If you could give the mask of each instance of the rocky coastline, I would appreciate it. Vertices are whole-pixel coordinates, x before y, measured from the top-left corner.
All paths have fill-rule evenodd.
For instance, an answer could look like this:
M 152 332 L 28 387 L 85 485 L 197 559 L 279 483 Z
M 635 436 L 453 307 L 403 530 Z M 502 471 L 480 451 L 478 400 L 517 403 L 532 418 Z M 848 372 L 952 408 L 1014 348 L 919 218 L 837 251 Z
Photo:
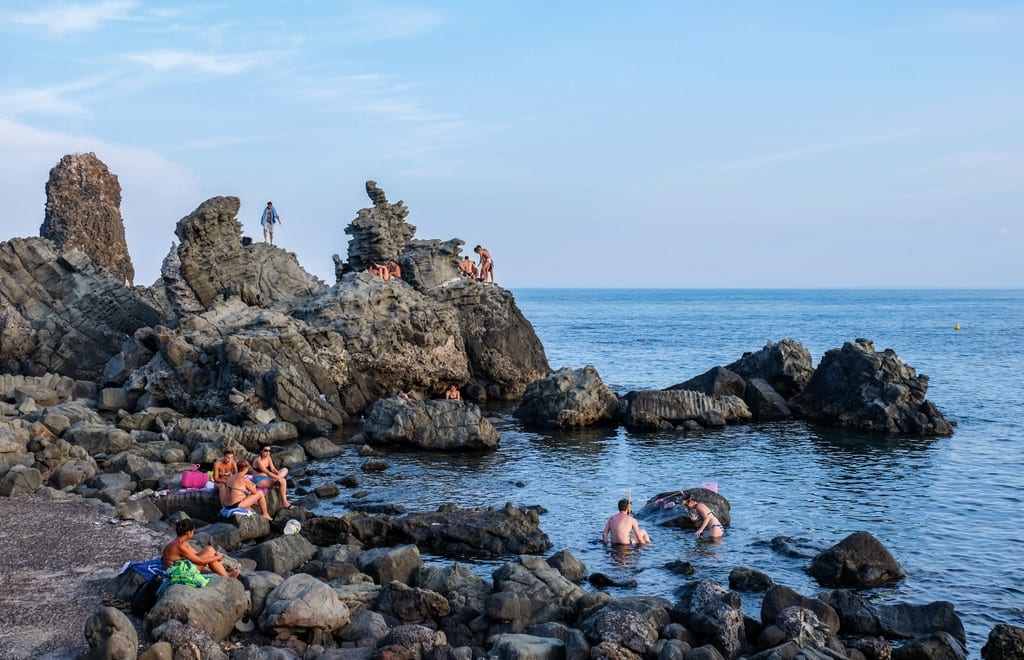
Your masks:
M 237 197 L 212 197 L 180 220 L 157 283 L 136 287 L 119 212 L 120 186 L 95 154 L 65 156 L 50 174 L 46 217 L 39 237 L 9 239 L 0 246 L 0 496 L 47 510 L 67 501 L 88 501 L 102 518 L 136 527 L 142 536 L 122 560 L 142 560 L 183 516 L 201 523 L 194 544 L 216 546 L 242 574 L 238 579 L 214 577 L 202 590 L 173 584 L 141 618 L 121 611 L 143 580 L 132 570 L 91 583 L 107 597 L 84 622 L 84 645 L 61 650 L 96 657 L 204 658 L 658 658 L 965 658 L 965 632 L 951 602 L 873 606 L 858 591 L 899 581 L 905 574 L 896 559 L 868 532 L 855 532 L 838 545 L 809 557 L 808 570 L 828 592 L 803 596 L 748 567 L 737 567 L 727 586 L 681 575 L 676 601 L 646 595 L 618 598 L 581 586 L 605 584 L 566 549 L 555 551 L 541 527 L 542 511 L 505 504 L 469 510 L 447 505 L 436 511 L 356 510 L 336 517 L 311 512 L 319 493 L 308 493 L 303 505 L 284 511 L 275 492 L 266 493 L 274 521 L 255 516 L 222 517 L 213 491 L 180 491 L 181 473 L 194 463 L 209 467 L 226 447 L 251 462 L 263 445 L 274 446 L 273 460 L 300 478 L 306 465 L 344 451 L 331 434 L 348 427 L 367 471 L 387 468 L 373 448 L 397 444 L 429 451 L 500 451 L 500 436 L 478 405 L 488 400 L 519 401 L 516 414 L 524 423 L 554 430 L 604 424 L 693 433 L 731 424 L 795 417 L 886 434 L 951 435 L 954 427 L 926 397 L 928 378 L 863 338 L 827 352 L 816 368 L 800 342 L 785 339 L 672 387 L 616 395 L 593 368 L 550 370 L 543 346 L 507 290 L 458 276 L 462 240 L 417 240 L 404 203 L 391 203 L 374 181 L 365 185 L 370 202 L 344 230 L 350 238 L 346 258 L 334 257 L 336 281 L 330 286 L 305 272 L 290 252 L 243 237 Z M 675 493 L 662 493 L 636 512 L 648 524 L 692 526 Z M 1001 624 L 981 652 L 985 658 L 1024 658 L 1024 630 Z M 506 558 L 488 582 L 458 560 L 471 557 Z M 728 500 L 695 487 L 688 491 L 730 525 Z M 403 277 L 386 281 L 365 272 L 368 265 L 394 259 Z M 760 620 L 745 616 L 739 604 L 745 592 L 764 594 Z M 465 401 L 436 401 L 451 383 L 460 386 Z M 421 551 L 453 559 L 449 566 L 427 565 Z M 300 523 L 299 533 L 285 533 L 289 520 Z M 0 639 L 18 634 L 0 626 Z M 26 658 L 46 645 L 27 646 Z

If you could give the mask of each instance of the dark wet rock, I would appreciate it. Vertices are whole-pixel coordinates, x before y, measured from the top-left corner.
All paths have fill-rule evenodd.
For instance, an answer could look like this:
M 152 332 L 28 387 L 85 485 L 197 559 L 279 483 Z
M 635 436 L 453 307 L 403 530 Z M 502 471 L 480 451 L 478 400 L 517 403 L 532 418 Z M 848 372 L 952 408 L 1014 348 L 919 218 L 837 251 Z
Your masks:
M 724 496 L 706 488 L 698 487 L 677 491 L 660 493 L 649 501 L 640 509 L 633 514 L 639 520 L 661 526 L 675 526 L 695 530 L 701 523 L 691 518 L 689 509 L 682 504 L 686 496 L 692 495 L 696 501 L 705 504 L 724 526 L 728 527 L 731 523 L 731 504 Z
M 867 660 L 891 660 L 892 654 L 892 646 L 890 642 L 880 637 L 843 637 L 844 644 L 848 650 L 860 652 Z
M 748 592 L 765 592 L 775 584 L 770 576 L 758 570 L 745 567 L 738 567 L 731 570 L 729 576 L 729 587 L 734 590 Z
M 985 660 L 1024 660 L 1024 628 L 1001 623 L 993 627 L 981 652 L 981 657 Z
M 917 374 L 913 368 L 903 363 L 890 348 L 878 354 L 869 339 L 858 339 L 827 352 L 802 393 L 790 402 L 794 411 L 809 419 L 835 425 L 893 433 L 920 435 L 952 435 L 952 426 L 926 397 L 929 377 Z
M 963 624 L 952 603 L 945 601 L 938 601 L 923 605 L 915 605 L 907 603 L 882 604 L 875 607 L 880 627 L 880 634 L 890 639 L 911 639 L 927 634 L 942 632 L 949 634 L 962 644 L 966 646 L 966 634 Z
M 727 423 L 737 423 L 749 421 L 752 416 L 745 403 L 737 397 L 729 395 L 718 397 L 710 397 L 701 393 L 688 390 L 646 390 L 629 392 L 620 401 L 620 418 L 626 426 L 649 430 L 668 429 L 686 422 L 695 422 L 705 427 L 723 426 Z
M 364 422 L 364 434 L 369 442 L 384 444 L 403 444 L 423 449 L 451 450 L 456 449 L 496 449 L 500 438 L 499 434 L 484 416 L 478 406 L 469 402 L 449 400 L 419 401 L 411 398 L 398 396 L 379 400 L 372 407 Z
M 451 613 L 451 606 L 445 597 L 437 592 L 415 587 L 411 587 L 399 581 L 393 581 L 383 585 L 374 605 L 374 609 L 387 617 L 391 617 L 403 624 L 418 624 L 428 622 L 437 622 Z
M 124 226 L 120 211 L 121 189 L 118 178 L 93 152 L 65 155 L 50 172 L 46 187 L 47 199 L 44 220 L 40 229 L 40 236 L 52 241 L 59 251 L 80 250 L 95 264 L 107 270 L 116 281 L 130 285 L 134 282 L 134 269 L 127 247 Z
M 85 253 L 75 250 L 60 253 L 50 241 L 40 238 L 15 238 L 0 244 L 0 329 L 4 332 L 0 345 L 0 363 L 5 371 L 37 376 L 50 372 L 80 380 L 96 380 L 111 357 L 119 352 L 123 340 L 138 328 L 159 323 L 165 315 L 142 290 L 128 286 L 91 261 Z
M 791 417 L 792 413 L 787 401 L 764 380 L 759 378 L 752 378 L 748 381 L 744 400 L 747 404 L 755 420 L 762 421 L 785 419 Z
M 88 660 L 124 659 L 128 660 L 136 657 L 138 652 L 138 637 L 133 624 L 127 616 L 119 610 L 112 607 L 104 607 L 88 618 L 85 624 L 84 633 L 90 649 L 88 656 Z
M 960 641 L 947 633 L 940 632 L 923 637 L 916 638 L 892 649 L 892 660 L 964 660 L 968 657 L 966 649 Z
M 704 373 L 681 383 L 665 388 L 667 390 L 689 390 L 699 392 L 714 397 L 725 395 L 732 395 L 743 399 L 747 384 L 743 378 L 737 374 L 721 366 L 716 366 Z
M 568 550 L 560 550 L 547 559 L 549 565 L 557 569 L 566 578 L 575 583 L 579 583 L 587 579 L 588 572 L 586 566 Z
M 590 584 L 601 589 L 609 587 L 630 588 L 635 588 L 638 582 L 634 579 L 616 580 L 604 573 L 596 572 L 591 574 L 586 578 Z
M 680 600 L 673 606 L 673 615 L 690 630 L 701 638 L 705 639 L 725 657 L 730 659 L 738 657 L 746 648 L 744 621 L 739 596 L 733 592 L 729 592 L 712 580 L 703 580 L 685 585 L 680 591 Z
M 759 351 L 746 353 L 738 360 L 724 367 L 749 381 L 753 378 L 763 379 L 776 391 L 788 400 L 800 393 L 810 380 L 814 371 L 810 354 L 797 340 L 785 339 L 778 342 L 769 342 Z
M 840 618 L 836 611 L 824 601 L 816 598 L 806 597 L 783 585 L 775 585 L 768 589 L 762 602 L 761 611 L 761 621 L 765 626 L 777 623 L 778 618 L 783 611 L 791 607 L 797 607 L 809 610 L 827 627 L 829 634 L 835 635 L 840 630 Z
M 673 561 L 666 564 L 665 568 L 669 570 L 670 572 L 681 575 L 693 575 L 696 571 L 691 562 L 676 560 L 678 561 Z
M 783 536 L 777 536 L 770 541 L 770 545 L 773 551 L 786 557 L 797 558 L 811 559 L 824 550 L 820 545 L 808 539 Z
M 874 606 L 865 598 L 853 590 L 839 589 L 821 595 L 821 599 L 836 611 L 840 620 L 840 629 L 844 635 L 865 635 L 876 636 L 881 634 L 881 628 L 878 617 L 874 610 Z
M 514 415 L 525 423 L 551 429 L 577 428 L 614 422 L 619 404 L 617 396 L 606 386 L 593 366 L 588 365 L 582 369 L 563 368 L 528 386 Z
M 870 587 L 883 585 L 900 579 L 906 576 L 906 572 L 885 547 L 869 533 L 861 531 L 853 533 L 834 546 L 822 552 L 813 559 L 808 572 L 822 584 L 828 586 L 849 587 Z
M 233 629 L 235 623 L 249 608 L 249 600 L 239 580 L 214 575 L 204 588 L 195 588 L 183 585 L 171 585 L 166 588 L 157 602 L 144 618 L 144 629 L 150 633 L 159 626 L 170 620 L 176 620 L 201 630 L 216 640 L 223 640 Z

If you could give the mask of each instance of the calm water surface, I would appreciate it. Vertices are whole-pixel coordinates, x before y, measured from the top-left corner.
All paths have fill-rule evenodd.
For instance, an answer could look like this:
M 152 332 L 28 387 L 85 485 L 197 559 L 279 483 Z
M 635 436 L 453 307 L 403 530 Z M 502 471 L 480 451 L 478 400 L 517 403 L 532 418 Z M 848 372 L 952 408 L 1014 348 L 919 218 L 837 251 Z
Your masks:
M 1020 486 L 1024 463 L 1021 403 L 1024 386 L 1024 291 L 876 291 L 518 290 L 515 298 L 544 344 L 552 368 L 594 366 L 614 392 L 668 387 L 763 346 L 767 340 L 798 339 L 810 350 L 816 365 L 824 351 L 861 336 L 873 340 L 877 350 L 892 347 L 903 361 L 931 377 L 928 397 L 958 426 L 952 438 L 928 439 L 873 436 L 791 422 L 739 426 L 688 436 L 609 429 L 543 434 L 520 427 L 506 406 L 489 409 L 502 435 L 500 450 L 486 455 L 442 455 L 419 452 L 388 453 L 391 470 L 362 476 L 366 502 L 396 502 L 412 510 L 429 510 L 446 501 L 464 506 L 541 505 L 549 511 L 540 519 L 556 550 L 568 549 L 594 571 L 639 581 L 637 589 L 612 594 L 656 594 L 668 597 L 685 580 L 663 568 L 671 560 L 689 560 L 697 569 L 696 577 L 711 577 L 726 585 L 729 571 L 736 566 L 754 567 L 806 595 L 822 590 L 805 572 L 809 560 L 779 556 L 768 545 L 773 536 L 792 536 L 818 548 L 832 545 L 856 530 L 867 530 L 883 542 L 910 574 L 900 584 L 866 593 L 875 601 L 922 603 L 951 600 L 967 626 L 969 651 L 974 658 L 996 622 L 1024 625 L 1024 499 Z M 731 504 L 732 524 L 721 543 L 698 541 L 683 529 L 651 528 L 654 543 L 621 562 L 596 541 L 617 500 L 629 493 L 638 505 L 664 490 L 715 482 Z M 353 470 L 361 462 L 352 449 L 339 459 L 317 467 L 325 481 Z M 758 597 L 744 593 L 744 610 L 757 617 Z M 325 513 L 345 510 L 345 496 L 320 508 Z M 487 576 L 494 565 L 482 562 L 477 569 Z

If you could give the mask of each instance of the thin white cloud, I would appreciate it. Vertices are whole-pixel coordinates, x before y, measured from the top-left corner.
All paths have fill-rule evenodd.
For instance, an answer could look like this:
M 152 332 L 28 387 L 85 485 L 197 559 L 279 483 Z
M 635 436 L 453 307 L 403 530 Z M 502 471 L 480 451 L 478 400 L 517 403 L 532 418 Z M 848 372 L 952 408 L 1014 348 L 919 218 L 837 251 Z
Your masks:
M 94 89 L 109 80 L 103 76 L 96 76 L 48 87 L 0 89 L 0 115 L 11 118 L 31 114 L 52 115 L 70 117 L 88 116 L 90 112 L 79 102 L 70 98 L 74 93 Z
M 60 36 L 75 32 L 91 31 L 97 29 L 105 23 L 126 19 L 138 3 L 133 0 L 106 0 L 92 5 L 73 3 L 55 5 L 29 13 L 19 14 L 8 17 L 8 21 L 17 24 L 41 27 Z
M 410 38 L 433 31 L 448 21 L 444 15 L 430 9 L 408 6 L 383 6 L 372 4 L 365 4 L 356 7 L 345 17 L 339 21 L 337 37 L 344 40 L 378 41 Z
M 159 71 L 182 69 L 211 74 L 228 75 L 241 73 L 259 66 L 271 60 L 272 54 L 265 52 L 256 52 L 232 54 L 218 54 L 214 55 L 167 49 L 126 55 L 129 60 L 149 67 Z

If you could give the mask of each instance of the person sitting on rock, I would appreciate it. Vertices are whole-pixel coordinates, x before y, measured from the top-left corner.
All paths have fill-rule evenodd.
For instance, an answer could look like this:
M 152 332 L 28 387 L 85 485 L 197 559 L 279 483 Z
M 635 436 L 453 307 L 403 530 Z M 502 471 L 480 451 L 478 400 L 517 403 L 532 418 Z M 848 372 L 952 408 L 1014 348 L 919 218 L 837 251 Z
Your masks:
M 386 265 L 382 265 L 375 262 L 367 268 L 367 272 L 371 274 L 379 277 L 386 281 L 391 278 L 391 274 Z
M 257 488 L 248 475 L 250 465 L 248 461 L 242 460 L 237 463 L 237 472 L 230 477 L 221 493 L 221 502 L 222 506 L 229 509 L 240 508 L 248 508 L 258 504 L 262 516 L 266 519 L 272 521 L 273 519 L 268 513 L 265 494 Z
M 607 543 L 610 535 L 613 545 L 645 544 L 650 543 L 650 538 L 647 532 L 639 528 L 637 520 L 629 514 L 630 503 L 628 499 L 621 499 L 618 503 L 618 512 L 609 518 L 602 533 L 602 543 Z
M 724 527 L 708 506 L 696 500 L 692 494 L 684 494 L 683 504 L 690 510 L 690 519 L 696 521 L 701 519 L 701 524 L 695 532 L 695 537 L 700 537 L 703 531 L 707 529 L 710 538 L 721 538 L 724 534 Z
M 165 546 L 162 553 L 162 560 L 165 573 L 164 580 L 169 584 L 187 584 L 191 586 L 201 587 L 206 585 L 209 579 L 201 573 L 208 570 L 224 577 L 237 578 L 241 572 L 237 569 L 228 572 L 222 562 L 224 556 L 209 545 L 198 553 L 189 542 L 195 536 L 196 522 L 188 517 L 177 521 L 175 525 L 176 538 Z
M 386 266 L 388 273 L 391 278 L 401 278 L 401 269 L 399 264 L 394 260 L 390 260 Z
M 222 492 L 228 480 L 237 470 L 237 465 L 234 459 L 234 452 L 228 445 L 223 448 L 223 456 L 214 462 L 212 480 L 218 493 Z
M 269 479 L 278 486 L 283 508 L 288 509 L 292 508 L 287 497 L 287 488 L 286 477 L 288 473 L 288 468 L 277 469 L 271 457 L 271 447 L 265 446 L 261 449 L 261 454 L 253 461 L 253 481 L 258 485 L 261 481 Z
M 475 280 L 478 278 L 478 270 L 475 262 L 467 255 L 461 263 L 460 262 L 459 269 L 460 275 L 464 277 L 469 277 Z
M 459 390 L 454 383 L 448 389 L 445 394 L 445 400 L 454 400 L 461 401 L 462 399 L 461 394 Z

